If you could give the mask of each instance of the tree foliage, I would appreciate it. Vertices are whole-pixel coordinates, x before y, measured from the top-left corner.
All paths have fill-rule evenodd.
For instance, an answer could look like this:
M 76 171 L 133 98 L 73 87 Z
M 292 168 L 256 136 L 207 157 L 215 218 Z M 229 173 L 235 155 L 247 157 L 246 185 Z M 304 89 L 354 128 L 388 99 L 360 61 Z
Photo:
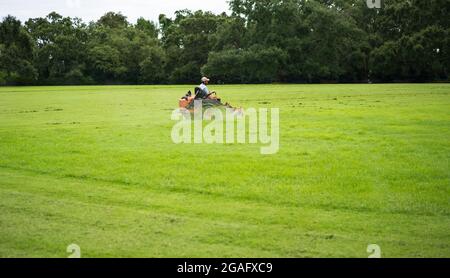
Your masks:
M 122 13 L 108 12 L 97 21 L 86 24 L 77 18 L 64 17 L 54 12 L 43 18 L 31 18 L 23 24 L 12 16 L 5 17 L 0 23 L 0 84 L 150 84 L 198 82 L 202 74 L 210 76 L 219 83 L 317 82 L 375 82 L 408 81 L 415 82 L 445 80 L 449 78 L 450 51 L 449 46 L 450 4 L 448 0 L 421 1 L 417 0 L 386 0 L 382 9 L 368 9 L 364 0 L 229 0 L 231 14 L 213 14 L 209 12 L 182 10 L 176 12 L 173 18 L 160 14 L 158 24 L 140 17 L 135 24 L 130 24 Z
M 8 84 L 19 85 L 33 83 L 37 77 L 37 72 L 33 65 L 33 42 L 29 35 L 21 24 L 22 23 L 11 16 L 7 16 L 0 24 L 0 84 Z

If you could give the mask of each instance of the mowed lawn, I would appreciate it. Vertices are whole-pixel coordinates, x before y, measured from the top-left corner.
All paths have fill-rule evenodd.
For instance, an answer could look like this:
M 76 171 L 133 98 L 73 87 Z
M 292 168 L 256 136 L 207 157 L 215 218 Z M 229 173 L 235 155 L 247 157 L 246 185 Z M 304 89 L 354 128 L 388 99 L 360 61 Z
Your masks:
M 280 150 L 278 154 L 266 156 L 260 154 L 260 145 L 237 144 L 211 145 L 175 145 L 170 138 L 174 123 L 170 117 L 179 97 L 195 86 L 0 87 L 0 257 L 67 257 L 66 247 L 73 243 L 80 246 L 82 257 L 366 257 L 368 244 L 379 244 L 383 257 L 450 257 L 450 84 L 397 84 L 392 85 L 252 85 L 210 86 L 226 100 L 237 106 L 280 108 Z

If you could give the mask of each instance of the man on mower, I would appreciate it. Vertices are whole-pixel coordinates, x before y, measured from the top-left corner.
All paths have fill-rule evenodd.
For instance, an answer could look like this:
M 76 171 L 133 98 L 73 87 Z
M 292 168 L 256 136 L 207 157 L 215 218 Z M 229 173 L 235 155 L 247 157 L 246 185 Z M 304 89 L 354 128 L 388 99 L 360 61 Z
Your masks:
M 206 94 L 210 94 L 209 90 L 207 86 L 210 83 L 208 82 L 211 80 L 206 77 L 202 77 L 201 81 L 201 85 L 200 83 L 199 88 L 203 90 Z
M 192 94 L 190 90 L 186 95 L 179 100 L 179 108 L 187 108 L 188 110 L 192 108 L 194 104 L 194 100 L 200 99 L 203 100 L 203 106 L 205 107 L 224 106 L 232 108 L 228 103 L 223 104 L 220 98 L 218 98 L 215 91 L 210 92 L 207 86 L 209 83 L 210 79 L 206 77 L 203 77 L 199 86 L 195 88 L 195 94 Z
M 210 79 L 206 77 L 202 77 L 201 82 L 201 83 L 198 88 L 202 90 L 204 92 L 201 92 L 202 96 L 201 98 L 208 99 L 217 99 L 217 95 L 215 91 L 210 92 L 207 86 L 209 83 Z M 214 97 L 212 96 L 215 95 Z

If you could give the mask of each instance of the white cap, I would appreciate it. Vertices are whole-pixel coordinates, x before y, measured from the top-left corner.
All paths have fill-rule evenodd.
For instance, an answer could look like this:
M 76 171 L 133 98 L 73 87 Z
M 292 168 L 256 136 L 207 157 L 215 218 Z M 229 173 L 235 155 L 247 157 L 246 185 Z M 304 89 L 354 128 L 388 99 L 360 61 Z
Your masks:
M 204 82 L 208 82 L 211 80 L 206 77 L 202 77 L 201 81 Z

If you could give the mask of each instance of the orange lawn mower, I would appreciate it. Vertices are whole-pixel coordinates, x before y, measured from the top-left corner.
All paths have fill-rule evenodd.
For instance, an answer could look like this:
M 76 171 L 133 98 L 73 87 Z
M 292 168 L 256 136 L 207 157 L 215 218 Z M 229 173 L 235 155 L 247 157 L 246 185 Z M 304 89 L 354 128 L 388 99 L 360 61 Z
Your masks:
M 216 92 L 207 93 L 199 87 L 196 87 L 194 91 L 195 93 L 193 96 L 191 91 L 187 91 L 189 92 L 179 100 L 179 107 L 186 109 L 193 113 L 194 109 L 194 100 L 202 100 L 202 108 L 211 108 L 215 107 L 230 108 L 236 111 L 242 111 L 242 108 L 236 108 L 232 107 L 229 103 L 222 103 L 220 98 L 218 98 Z

